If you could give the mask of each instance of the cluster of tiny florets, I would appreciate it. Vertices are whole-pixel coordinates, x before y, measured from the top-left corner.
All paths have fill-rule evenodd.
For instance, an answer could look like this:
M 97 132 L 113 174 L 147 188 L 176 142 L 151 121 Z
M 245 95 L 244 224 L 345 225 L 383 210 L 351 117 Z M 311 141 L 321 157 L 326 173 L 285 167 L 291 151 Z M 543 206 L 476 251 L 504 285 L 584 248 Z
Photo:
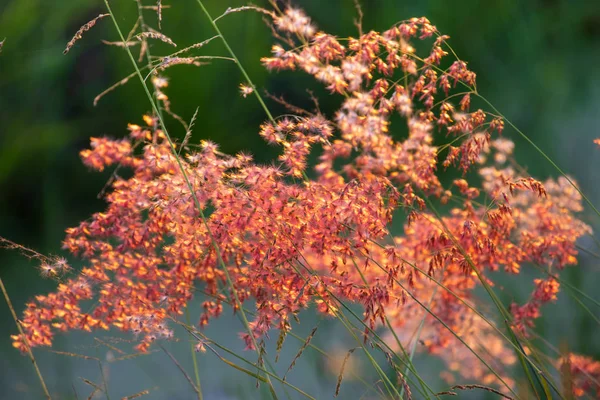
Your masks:
M 127 139 L 91 138 L 91 148 L 80 153 L 85 165 L 99 171 L 117 163 L 133 171 L 131 178 L 115 178 L 106 197 L 108 208 L 68 231 L 63 248 L 87 261 L 77 277 L 63 281 L 56 292 L 29 302 L 22 321 L 30 345 L 50 345 L 55 331 L 117 328 L 133 332 L 140 341 L 137 349 L 145 352 L 154 340 L 173 336 L 169 321 L 179 316 L 200 287 L 207 296 L 198 323 L 202 328 L 223 312 L 224 303 L 255 303 L 257 316 L 250 323 L 251 331 L 240 334 L 249 349 L 272 329 L 288 330 L 300 311 L 313 304 L 324 314 L 337 316 L 341 302 L 359 303 L 364 309 L 365 335 L 388 323 L 404 345 L 410 343 L 422 320 L 421 347 L 445 360 L 449 370 L 491 386 L 500 382 L 463 343 L 489 359 L 508 367 L 516 361 L 514 352 L 498 333 L 498 329 L 468 307 L 478 302 L 475 291 L 485 281 L 492 283 L 498 269 L 514 276 L 534 264 L 547 274 L 533 281 L 531 298 L 524 304 L 512 304 L 512 327 L 526 335 L 546 303 L 556 300 L 560 287 L 556 277 L 564 267 L 576 264 L 576 240 L 591 230 L 575 216 L 582 208 L 580 194 L 564 179 L 541 182 L 519 173 L 512 162 L 514 144 L 502 136 L 504 120 L 480 109 L 470 110 L 476 77 L 464 61 L 449 61 L 445 37 L 425 18 L 412 18 L 382 33 L 372 31 L 345 41 L 320 31 L 301 10 L 289 8 L 273 19 L 284 43 L 273 46 L 272 56 L 261 60 L 269 70 L 302 69 L 344 100 L 331 119 L 319 113 L 263 123 L 258 134 L 270 144 L 280 146 L 281 152 L 276 165 L 257 165 L 248 154 L 224 155 L 213 142 L 202 142 L 196 151 L 182 150 L 179 163 L 155 117 L 145 116 L 143 125 L 130 125 Z M 439 170 L 454 167 L 460 172 L 475 171 L 479 177 L 463 176 L 444 188 L 438 176 Z M 402 235 L 394 235 L 389 228 L 398 208 L 408 214 Z M 418 40 L 431 41 L 431 52 L 419 56 L 411 43 Z M 405 121 L 406 134 L 391 132 L 391 120 L 395 114 Z M 434 200 L 453 207 L 441 218 L 427 204 Z M 52 275 L 63 262 L 39 267 L 45 275 Z M 310 153 L 318 146 L 318 161 L 312 171 L 308 163 Z M 204 225 L 194 200 L 209 214 Z M 25 350 L 24 339 L 14 335 L 15 347 Z M 436 137 L 449 137 L 449 145 L 438 147 Z M 252 87 L 240 85 L 243 97 L 255 92 Z M 570 368 L 588 368 L 575 358 Z M 159 90 L 167 85 L 165 80 L 153 84 Z

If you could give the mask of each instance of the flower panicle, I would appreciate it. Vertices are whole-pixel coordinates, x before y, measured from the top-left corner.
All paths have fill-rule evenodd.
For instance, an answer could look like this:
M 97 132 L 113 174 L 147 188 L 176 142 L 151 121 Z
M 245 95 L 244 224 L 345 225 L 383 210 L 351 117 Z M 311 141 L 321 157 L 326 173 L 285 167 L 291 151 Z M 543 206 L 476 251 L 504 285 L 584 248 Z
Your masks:
M 480 109 L 470 110 L 477 77 L 462 60 L 448 60 L 447 39 L 424 17 L 404 21 L 381 33 L 371 31 L 345 41 L 318 30 L 309 17 L 296 7 L 271 14 L 274 30 L 286 38 L 262 62 L 268 70 L 299 70 L 312 76 L 341 100 L 340 108 L 328 118 L 319 111 L 263 123 L 258 133 L 267 143 L 278 147 L 279 157 L 270 165 L 257 164 L 248 154 L 226 155 L 210 140 L 193 146 L 188 135 L 174 153 L 155 115 L 145 115 L 141 124 L 129 124 L 125 139 L 92 138 L 90 148 L 79 153 L 85 166 L 98 171 L 118 165 L 131 171 L 130 178 L 113 178 L 106 195 L 106 209 L 66 231 L 63 249 L 84 260 L 85 266 L 76 276 L 61 276 L 71 268 L 61 259 L 40 259 L 42 275 L 63 277 L 55 293 L 37 296 L 27 304 L 21 324 L 31 346 L 50 346 L 56 332 L 115 328 L 131 332 L 138 340 L 137 350 L 147 351 L 155 340 L 173 338 L 170 320 L 182 314 L 200 284 L 206 296 L 197 324 L 204 328 L 223 313 L 225 304 L 256 303 L 256 315 L 241 337 L 249 349 L 274 328 L 283 331 L 277 351 L 301 311 L 313 305 L 324 315 L 337 316 L 343 301 L 362 305 L 366 337 L 370 331 L 389 323 L 402 345 L 409 345 L 418 328 L 423 349 L 442 358 L 448 367 L 443 377 L 451 382 L 457 375 L 489 385 L 514 384 L 505 372 L 517 360 L 494 326 L 466 305 L 477 303 L 476 289 L 485 281 L 493 284 L 494 272 L 503 269 L 511 279 L 521 279 L 522 265 L 537 264 L 553 276 L 534 280 L 531 298 L 525 305 L 512 304 L 513 326 L 526 335 L 546 304 L 556 300 L 560 290 L 558 273 L 577 262 L 576 240 L 592 231 L 576 214 L 582 210 L 581 195 L 563 178 L 541 182 L 523 174 L 514 164 L 514 143 L 502 136 L 503 120 Z M 462 344 L 466 343 L 490 362 L 501 360 L 500 377 L 487 370 Z M 198 57 L 162 57 L 159 70 L 175 64 L 198 64 Z M 454 167 L 464 175 L 445 187 L 439 177 L 440 169 Z M 159 100 L 166 102 L 167 79 L 159 74 L 151 79 Z M 400 138 L 390 134 L 392 120 L 402 120 L 408 134 Z M 436 200 L 448 205 L 449 213 L 439 218 L 427 204 Z M 407 216 L 401 234 L 390 231 L 400 208 Z M 431 302 L 429 313 L 422 307 L 438 290 L 436 282 L 448 290 Z M 433 42 L 430 52 L 420 55 L 416 41 Z M 14 347 L 25 350 L 24 337 L 13 336 Z M 239 88 L 244 98 L 257 89 L 243 84 Z M 205 225 L 198 217 L 195 199 L 207 216 Z M 199 341 L 195 350 L 204 352 L 206 343 Z M 234 290 L 220 290 L 230 279 Z M 443 137 L 451 141 L 447 146 L 436 145 Z M 156 31 L 145 36 L 161 39 Z M 452 325 L 457 337 L 445 328 Z

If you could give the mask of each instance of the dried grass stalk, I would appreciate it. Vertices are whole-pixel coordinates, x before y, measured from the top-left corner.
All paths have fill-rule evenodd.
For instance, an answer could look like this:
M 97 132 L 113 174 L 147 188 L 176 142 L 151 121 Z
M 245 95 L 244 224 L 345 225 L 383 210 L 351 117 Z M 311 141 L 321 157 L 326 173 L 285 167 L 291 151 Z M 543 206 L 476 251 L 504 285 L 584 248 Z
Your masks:
M 102 43 L 107 45 L 119 47 L 125 48 L 123 47 L 132 47 L 137 45 L 141 43 L 140 42 L 128 41 L 124 43 L 120 41 L 114 42 L 103 40 L 102 39 Z
M 197 61 L 198 57 L 164 57 L 162 61 L 158 67 L 158 69 L 162 71 L 166 69 L 175 65 L 182 65 L 182 64 L 199 66 L 203 63 Z
M 129 80 L 135 76 L 137 76 L 135 72 L 124 78 L 118 82 L 114 84 L 99 94 L 94 98 L 93 105 L 96 106 L 101 98 L 118 87 L 121 86 L 125 85 Z
M 409 386 L 406 381 L 403 375 L 400 371 L 396 371 L 397 373 L 397 377 L 399 384 L 401 384 L 404 389 L 404 391 L 406 395 L 406 399 L 408 400 L 412 400 L 412 393 Z
M 142 6 L 141 9 L 144 9 L 156 11 L 157 10 L 157 6 L 156 5 L 153 5 L 149 6 Z M 161 5 L 162 10 L 163 9 L 167 9 L 172 7 L 169 5 Z
M 354 349 L 350 349 L 343 360 L 340 372 L 338 376 L 334 397 L 337 397 L 339 393 L 341 385 L 346 364 L 351 355 L 356 349 L 357 348 L 352 348 Z
M 186 129 L 186 133 L 184 138 L 180 147 L 179 154 L 180 154 L 182 149 L 188 144 L 190 139 L 191 139 L 192 134 L 192 130 L 196 120 L 199 108 L 197 107 L 194 114 L 193 115 L 189 124 Z
M 292 361 L 286 372 L 286 373 L 283 378 L 284 382 L 286 380 L 287 374 L 288 373 L 292 370 L 295 365 L 297 360 L 299 359 L 303 352 L 308 346 L 310 343 L 316 332 L 318 327 L 315 327 L 311 332 L 298 352 Z
M 161 29 L 162 15 L 162 0 L 158 0 L 157 3 L 157 7 L 156 5 L 157 11 L 158 25 L 159 29 Z
M 122 400 L 130 400 L 135 399 L 141 397 L 150 393 L 150 390 L 147 389 L 139 392 L 132 395 L 127 396 L 122 398 Z
M 139 56 L 138 58 L 138 62 L 141 63 L 143 59 L 145 54 L 147 53 L 148 47 L 147 41 L 144 40 L 140 43 L 142 43 L 140 50 Z
M 86 359 L 87 360 L 100 361 L 98 358 L 85 355 L 76 353 L 66 352 L 62 351 L 48 350 L 50 352 L 55 354 L 62 355 L 70 357 Z
M 180 50 L 175 53 L 171 54 L 170 57 L 175 57 L 185 52 L 191 51 L 191 50 L 200 48 L 207 44 L 211 41 L 219 37 L 218 35 L 217 35 L 198 43 L 196 43 L 190 46 Z
M 101 387 L 97 384 L 85 378 L 81 377 L 79 378 L 85 383 L 93 388 L 97 391 L 103 391 Z
M 467 385 L 458 385 L 452 386 L 451 390 L 452 389 L 467 390 L 479 389 L 487 391 L 498 395 L 506 399 L 510 400 L 514 400 L 514 398 L 507 395 L 493 388 L 481 385 L 473 384 L 469 384 Z
M 146 38 L 156 39 L 173 46 L 177 48 L 177 46 L 170 38 L 163 34 L 159 32 L 150 31 L 148 32 L 143 32 L 136 35 L 135 38 L 136 38 L 141 41 Z
M 260 7 L 254 6 L 243 6 L 235 8 L 230 7 L 226 9 L 226 10 L 223 14 L 213 20 L 215 22 L 229 14 L 248 10 L 252 10 L 269 16 L 274 19 L 276 18 L 276 14 L 275 13 Z
M 275 362 L 277 363 L 279 359 L 280 353 L 283 347 L 284 342 L 287 335 L 287 329 L 281 329 L 276 343 L 276 353 Z
M 80 28 L 75 34 L 72 39 L 68 42 L 63 54 L 67 54 L 77 41 L 81 39 L 83 35 L 83 33 L 89 31 L 96 23 L 99 20 L 110 15 L 111 14 L 100 14 L 96 17 L 82 26 Z

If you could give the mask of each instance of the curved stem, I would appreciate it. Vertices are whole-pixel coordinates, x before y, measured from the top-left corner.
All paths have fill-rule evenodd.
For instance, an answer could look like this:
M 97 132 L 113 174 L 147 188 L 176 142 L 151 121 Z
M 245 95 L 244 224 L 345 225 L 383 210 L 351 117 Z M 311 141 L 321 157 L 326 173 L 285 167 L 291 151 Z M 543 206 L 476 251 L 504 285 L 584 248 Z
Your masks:
M 242 74 L 248 83 L 253 89 L 253 92 L 264 110 L 267 116 L 272 123 L 276 123 L 272 115 L 266 105 L 264 101 L 256 89 L 256 87 L 250 78 L 246 71 L 229 45 L 226 39 L 225 39 L 216 23 L 212 18 L 208 11 L 201 0 L 197 0 L 199 5 L 210 22 L 213 28 L 218 35 L 221 39 L 227 50 L 235 61 Z
M 15 311 L 7 291 L 5 287 L 1 278 L 0 279 L 0 288 L 4 296 L 13 318 L 25 345 L 28 354 L 30 358 L 42 387 L 45 395 L 48 400 L 51 400 L 51 395 L 50 395 L 35 358 L 32 351 L 28 340 L 22 328 Z
M 232 292 L 236 306 L 240 311 L 240 316 L 258 355 L 260 358 L 260 351 L 253 333 L 250 327 L 249 322 L 241 306 L 241 302 L 232 280 L 228 269 L 224 262 L 220 249 L 211 231 L 206 217 L 186 171 L 164 122 L 163 117 L 156 103 L 145 82 L 134 57 L 129 48 L 125 45 L 125 49 L 135 69 L 153 110 L 156 114 L 177 164 L 185 183 L 189 190 L 195 206 L 204 225 L 211 243 L 215 251 L 218 263 L 222 269 L 229 287 Z M 108 0 L 103 0 L 112 20 L 122 42 L 126 41 L 110 6 Z M 272 383 L 268 375 L 265 378 L 270 387 L 272 396 L 277 399 Z

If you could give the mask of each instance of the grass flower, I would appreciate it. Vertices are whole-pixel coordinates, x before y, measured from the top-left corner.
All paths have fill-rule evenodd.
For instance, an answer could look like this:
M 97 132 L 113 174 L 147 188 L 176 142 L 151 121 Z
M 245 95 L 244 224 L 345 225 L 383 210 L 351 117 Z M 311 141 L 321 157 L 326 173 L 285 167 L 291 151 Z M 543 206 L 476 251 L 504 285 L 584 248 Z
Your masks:
M 25 336 L 13 335 L 13 345 L 24 352 L 27 346 L 50 346 L 57 332 L 116 328 L 134 333 L 139 351 L 145 352 L 159 339 L 172 339 L 174 323 L 200 288 L 207 295 L 196 323 L 203 328 L 224 312 L 224 304 L 255 304 L 255 315 L 241 338 L 250 350 L 274 329 L 287 334 L 301 311 L 312 305 L 322 314 L 337 317 L 347 302 L 362 306 L 365 342 L 387 326 L 385 341 L 395 352 L 414 345 L 446 362 L 445 380 L 461 379 L 510 390 L 517 384 L 508 372 L 518 358 L 500 330 L 503 320 L 489 321 L 473 306 L 482 302 L 477 288 L 492 286 L 499 270 L 519 282 L 523 270 L 535 264 L 549 276 L 533 279 L 531 296 L 527 303 L 510 305 L 510 328 L 526 338 L 546 304 L 555 301 L 560 292 L 559 273 L 577 262 L 576 240 L 592 231 L 578 216 L 583 200 L 565 178 L 540 182 L 514 166 L 514 143 L 502 135 L 504 120 L 472 105 L 477 76 L 463 60 L 449 60 L 448 38 L 424 17 L 404 21 L 381 33 L 372 31 L 344 40 L 321 31 L 301 9 L 287 8 L 280 12 L 269 12 L 280 41 L 261 62 L 268 70 L 297 70 L 310 75 L 341 100 L 339 109 L 329 118 L 319 112 L 264 122 L 257 133 L 281 151 L 274 165 L 258 165 L 248 154 L 226 155 L 208 140 L 175 153 L 157 115 L 145 115 L 141 124 L 129 124 L 126 139 L 92 138 L 90 147 L 80 153 L 84 165 L 98 172 L 115 165 L 131 170 L 130 178 L 114 178 L 105 197 L 107 208 L 68 230 L 62 247 L 86 263 L 80 273 L 61 282 L 54 293 L 36 296 L 26 307 L 21 321 Z M 572 356 L 568 360 L 576 396 L 596 388 L 579 372 L 598 377 L 598 363 L 584 357 Z M 63 258 L 40 264 L 41 275 L 52 277 L 70 269 Z M 157 66 L 161 71 L 175 64 L 198 64 L 198 57 L 166 57 Z M 165 76 L 152 76 L 156 97 L 168 107 Z M 157 39 L 175 46 L 174 42 L 162 33 L 147 30 L 134 36 L 140 40 Z M 440 178 L 441 169 L 455 169 L 459 177 L 446 186 Z M 401 233 L 390 230 L 402 211 L 406 215 Z M 239 85 L 243 98 L 254 92 L 253 85 Z M 392 121 L 407 131 L 404 137 L 392 133 Z M 209 342 L 198 340 L 194 350 L 204 353 Z M 448 213 L 439 216 L 435 204 L 447 204 Z M 204 224 L 194 201 L 208 215 Z M 316 166 L 308 161 L 318 148 Z M 415 49 L 429 47 L 422 55 Z M 448 137 L 448 145 L 437 144 Z

